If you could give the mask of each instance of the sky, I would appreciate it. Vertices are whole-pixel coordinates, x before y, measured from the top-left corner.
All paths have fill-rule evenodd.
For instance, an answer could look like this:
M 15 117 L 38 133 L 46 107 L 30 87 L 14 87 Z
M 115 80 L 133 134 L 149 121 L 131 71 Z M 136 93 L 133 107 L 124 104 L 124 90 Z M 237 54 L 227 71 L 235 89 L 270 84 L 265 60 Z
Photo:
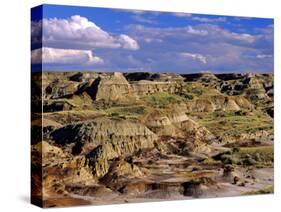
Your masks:
M 32 67 L 35 69 L 42 66 L 44 71 L 85 71 L 92 70 L 96 71 L 147 72 L 167 72 L 186 73 L 203 72 L 208 71 L 217 73 L 238 72 L 255 72 L 266 73 L 274 71 L 273 19 L 225 16 L 182 13 L 163 12 L 101 8 L 51 5 L 43 5 L 43 18 L 34 12 L 32 17 L 31 26 L 32 43 L 31 50 Z

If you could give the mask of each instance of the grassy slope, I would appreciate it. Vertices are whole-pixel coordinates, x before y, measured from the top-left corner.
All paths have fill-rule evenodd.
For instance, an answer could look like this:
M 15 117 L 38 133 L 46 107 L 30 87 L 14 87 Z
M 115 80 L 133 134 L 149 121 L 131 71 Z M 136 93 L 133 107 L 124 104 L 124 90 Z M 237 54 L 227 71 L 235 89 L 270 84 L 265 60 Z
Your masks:
M 254 111 L 250 112 L 246 112 L 246 114 L 241 113 L 241 114 L 233 112 L 223 112 L 217 113 L 219 112 L 207 113 L 193 113 L 192 116 L 194 116 L 198 122 L 208 128 L 213 134 L 220 136 L 226 135 L 235 136 L 241 135 L 243 133 L 254 133 L 261 130 L 265 130 L 269 132 L 269 133 L 273 133 L 273 120 L 267 115 L 259 111 Z

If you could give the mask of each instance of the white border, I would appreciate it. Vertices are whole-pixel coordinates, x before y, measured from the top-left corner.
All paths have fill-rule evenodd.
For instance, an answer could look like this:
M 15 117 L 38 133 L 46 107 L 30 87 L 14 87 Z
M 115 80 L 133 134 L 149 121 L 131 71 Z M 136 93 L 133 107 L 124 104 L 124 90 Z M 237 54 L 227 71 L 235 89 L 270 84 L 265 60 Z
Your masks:
M 279 97 L 281 88 L 279 83 L 281 79 L 280 50 L 280 43 L 281 35 L 280 31 L 281 21 L 280 5 L 278 0 L 149 0 L 101 0 L 97 1 L 91 0 L 48 0 L 44 1 L 30 0 L 25 1 L 21 0 L 10 0 L 2 2 L 0 15 L 1 39 L 1 83 L 0 81 L 1 97 L 0 107 L 1 115 L 0 137 L 1 147 L 0 157 L 1 161 L 0 185 L 0 211 L 34 211 L 39 209 L 33 206 L 28 203 L 30 174 L 29 165 L 29 144 L 30 128 L 29 124 L 30 116 L 30 52 L 30 8 L 38 5 L 42 3 L 48 3 L 70 5 L 89 6 L 166 11 L 224 15 L 259 17 L 275 18 L 275 195 L 270 195 L 228 198 L 207 199 L 180 201 L 115 205 L 78 207 L 53 210 L 70 211 L 80 210 L 85 211 L 120 211 L 124 212 L 151 211 L 202 211 L 225 211 L 229 212 L 236 211 L 277 211 L 281 201 L 280 191 L 281 187 L 280 182 L 280 160 L 281 156 L 280 147 L 280 130 L 277 128 L 281 125 L 280 118 L 280 108 L 277 106 L 281 104 Z

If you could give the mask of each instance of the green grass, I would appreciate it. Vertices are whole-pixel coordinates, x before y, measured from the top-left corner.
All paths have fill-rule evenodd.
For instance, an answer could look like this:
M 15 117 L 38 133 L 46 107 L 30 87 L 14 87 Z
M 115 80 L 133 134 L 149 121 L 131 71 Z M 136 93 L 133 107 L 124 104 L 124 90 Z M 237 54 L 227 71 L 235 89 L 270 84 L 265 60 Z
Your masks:
M 194 113 L 190 115 L 196 117 L 197 121 L 201 124 L 206 127 L 214 134 L 220 136 L 230 135 L 231 136 L 238 136 L 244 133 L 254 133 L 258 131 L 265 130 L 269 132 L 269 133 L 273 133 L 273 120 L 268 116 L 259 111 L 255 111 L 247 113 L 238 114 L 234 112 L 226 112 L 220 111 L 222 112 L 204 113 Z
M 143 97 L 142 100 L 144 100 L 144 102 L 150 105 L 155 107 L 164 108 L 169 105 L 173 103 L 178 103 L 183 101 L 185 100 L 181 97 L 176 95 L 171 95 L 167 93 L 161 92 L 157 93 L 156 93 L 149 95 Z
M 107 115 L 114 117 L 122 117 L 133 118 L 137 118 L 146 114 L 149 112 L 149 108 L 141 105 L 137 105 L 135 106 L 124 106 L 112 107 L 104 110 Z

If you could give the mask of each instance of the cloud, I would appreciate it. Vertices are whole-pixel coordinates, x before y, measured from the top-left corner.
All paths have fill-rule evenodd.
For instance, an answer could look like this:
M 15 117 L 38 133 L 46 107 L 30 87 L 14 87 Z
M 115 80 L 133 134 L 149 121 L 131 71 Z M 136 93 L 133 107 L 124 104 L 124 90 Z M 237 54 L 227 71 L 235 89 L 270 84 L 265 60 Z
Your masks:
M 211 18 L 203 17 L 196 16 L 191 18 L 193 19 L 191 20 L 195 20 L 196 21 L 209 23 L 216 22 L 225 22 L 227 21 L 226 17 Z
M 132 13 L 138 15 L 142 15 L 147 14 L 156 16 L 162 14 L 160 13 L 164 13 L 159 11 L 145 10 L 135 10 L 127 9 L 123 9 L 119 11 L 125 11 L 129 13 Z
M 134 50 L 138 50 L 139 48 L 139 46 L 136 40 L 133 39 L 127 35 L 123 34 L 121 34 L 118 39 L 119 43 L 123 46 L 124 49 Z
M 36 50 L 32 50 L 31 53 L 31 63 L 34 64 L 41 64 L 42 62 L 42 49 L 34 49 Z
M 272 58 L 272 55 L 258 54 L 256 57 L 256 58 L 261 59 L 268 58 Z
M 254 36 L 249 34 L 243 33 L 241 34 L 227 31 L 223 31 L 223 33 L 225 37 L 226 38 L 240 41 L 244 41 L 250 43 L 252 43 L 256 41 L 257 39 L 258 38 Z
M 160 39 L 154 38 L 145 38 L 144 41 L 148 43 L 155 42 L 164 42 Z
M 238 21 L 245 20 L 251 20 L 254 18 L 250 17 L 234 17 L 234 20 Z
M 190 17 L 193 15 L 190 13 L 176 12 L 171 14 L 174 16 L 179 17 Z
M 207 62 L 207 57 L 203 56 L 202 54 L 198 54 L 186 52 L 183 52 L 179 53 L 180 56 L 184 58 L 191 58 L 195 60 L 197 60 L 203 63 L 204 64 L 208 63 Z
M 271 71 L 273 68 L 273 58 L 262 56 L 256 57 L 245 57 L 245 55 L 273 55 L 273 32 L 271 28 L 259 32 L 254 34 L 234 32 L 228 29 L 209 23 L 203 23 L 205 24 L 190 25 L 182 27 L 151 27 L 139 25 L 131 25 L 127 27 L 126 31 L 135 38 L 142 47 L 141 51 L 131 53 L 139 62 L 133 70 L 137 70 L 137 68 L 154 71 L 176 71 L 181 72 L 207 70 L 229 72 L 258 71 Z M 151 59 L 149 62 L 147 58 Z
M 124 11 L 135 14 L 143 14 L 147 12 L 148 11 L 142 10 L 135 10 L 131 9 L 133 10 L 128 9 L 124 9 L 126 10 L 122 10 Z
M 131 17 L 131 18 L 140 23 L 152 24 L 156 24 L 155 19 L 154 21 L 151 17 L 145 16 L 142 14 L 136 14 Z
M 159 25 L 152 25 L 139 21 L 139 23 L 144 23 L 144 25 L 139 24 L 123 26 L 118 24 L 118 33 L 112 33 L 101 28 L 92 21 L 80 16 L 73 16 L 63 19 L 53 18 L 45 19 L 41 22 L 33 23 L 32 35 L 40 35 L 40 29 L 35 28 L 43 24 L 44 30 L 43 34 L 44 44 L 43 50 L 37 50 L 32 52 L 33 61 L 40 63 L 40 51 L 43 51 L 44 68 L 54 69 L 52 64 L 59 64 L 66 68 L 72 69 L 74 67 L 79 70 L 88 68 L 90 64 L 95 66 L 95 70 L 122 71 L 136 71 L 173 72 L 173 71 L 182 73 L 209 70 L 218 72 L 273 71 L 273 27 L 271 26 L 254 29 L 251 32 L 246 26 L 242 33 L 237 30 L 216 25 L 216 22 L 220 22 L 224 21 L 221 17 L 206 19 L 189 14 L 176 15 L 199 19 L 190 25 L 177 25 L 161 24 L 160 17 L 152 16 L 146 11 L 138 11 L 134 12 L 128 11 L 128 17 L 131 18 L 134 14 L 145 18 L 151 18 L 159 23 Z M 71 66 L 66 64 L 77 64 Z M 40 40 L 33 38 L 39 42 Z M 243 29 L 243 22 L 241 26 Z
M 92 51 L 88 50 L 65 49 L 46 48 L 42 48 L 38 49 L 32 50 L 31 57 L 32 64 L 42 64 L 40 63 L 47 64 L 80 64 L 87 65 L 102 64 L 104 60 L 99 57 L 93 55 Z
M 146 39 L 155 40 L 161 40 L 174 39 L 176 43 L 177 41 L 186 42 L 192 43 L 193 42 L 204 44 L 205 43 L 228 43 L 243 46 L 247 46 L 254 45 L 259 39 L 264 38 L 264 36 L 252 35 L 245 33 L 236 33 L 212 24 L 201 24 L 197 25 L 192 25 L 194 26 L 189 25 L 184 27 L 170 27 L 166 28 L 148 27 L 140 25 L 131 25 L 127 27 L 127 31 L 131 33 L 138 41 Z
M 102 29 L 93 22 L 84 17 L 78 15 L 74 15 L 67 19 L 49 18 L 51 19 L 43 19 L 43 38 L 44 46 L 49 47 L 55 48 L 72 49 L 83 49 L 87 50 L 95 48 L 123 48 L 131 50 L 137 50 L 136 46 L 138 46 L 137 41 L 127 35 L 127 39 L 123 39 L 124 35 L 114 35 L 107 32 Z M 36 38 L 40 36 L 40 32 L 41 24 L 39 23 L 32 23 L 32 37 Z M 136 45 L 131 45 L 133 40 Z M 126 43 L 127 40 L 130 43 Z
M 150 24 L 154 25 L 158 24 L 157 19 L 159 15 L 163 14 L 163 12 L 155 11 L 136 10 L 135 10 L 128 10 L 126 11 L 132 14 L 131 18 L 138 23 L 145 24 Z
M 31 41 L 32 45 L 34 45 L 41 44 L 42 40 L 42 20 L 38 21 L 32 21 L 31 24 Z
M 203 36 L 208 35 L 208 31 L 203 29 L 196 29 L 191 26 L 188 26 L 186 29 L 187 32 L 191 34 L 198 35 L 202 35 Z

